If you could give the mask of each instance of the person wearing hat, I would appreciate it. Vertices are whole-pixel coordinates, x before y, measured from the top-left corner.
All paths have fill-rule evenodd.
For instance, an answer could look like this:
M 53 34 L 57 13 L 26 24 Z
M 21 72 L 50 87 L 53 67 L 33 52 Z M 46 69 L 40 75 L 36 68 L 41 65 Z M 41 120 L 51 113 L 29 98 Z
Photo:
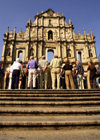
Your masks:
M 47 81 L 48 77 L 47 68 L 48 64 L 47 60 L 46 60 L 44 55 L 43 55 L 41 60 L 39 62 L 39 66 L 41 70 L 40 73 L 40 88 L 43 89 L 43 88 L 47 89 Z
M 57 54 L 56 56 L 55 54 L 54 59 L 52 59 L 51 63 L 50 61 L 51 73 L 52 85 L 52 89 L 56 89 L 56 85 L 55 87 L 56 83 L 55 85 L 56 81 L 56 77 L 57 79 L 57 89 L 60 89 L 60 79 L 61 65 L 62 63 L 60 58 L 58 58 Z
M 30 56 L 30 59 L 27 65 L 28 73 L 28 89 L 29 89 L 31 85 L 31 81 L 32 81 L 32 85 L 33 87 L 31 88 L 35 89 L 36 87 L 36 81 L 37 73 L 36 69 L 38 68 L 38 63 L 35 61 L 33 56 Z
M 21 68 L 22 70 L 22 65 L 20 63 L 20 59 L 18 57 L 15 62 L 14 60 L 14 62 L 12 66 L 13 71 L 12 76 L 12 83 L 11 88 L 14 89 L 18 89 L 19 80 L 20 72 Z

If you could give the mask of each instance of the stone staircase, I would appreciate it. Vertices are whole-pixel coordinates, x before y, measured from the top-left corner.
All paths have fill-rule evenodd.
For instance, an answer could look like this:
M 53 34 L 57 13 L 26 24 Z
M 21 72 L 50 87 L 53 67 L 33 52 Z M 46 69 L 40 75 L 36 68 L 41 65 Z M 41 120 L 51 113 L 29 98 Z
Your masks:
M 91 128 L 99 128 L 100 126 L 100 89 L 95 89 L 97 90 L 0 90 L 0 127 L 3 128 L 23 128 L 42 129 L 40 130 L 49 129 L 58 129 L 79 128 L 84 128 L 82 127 Z

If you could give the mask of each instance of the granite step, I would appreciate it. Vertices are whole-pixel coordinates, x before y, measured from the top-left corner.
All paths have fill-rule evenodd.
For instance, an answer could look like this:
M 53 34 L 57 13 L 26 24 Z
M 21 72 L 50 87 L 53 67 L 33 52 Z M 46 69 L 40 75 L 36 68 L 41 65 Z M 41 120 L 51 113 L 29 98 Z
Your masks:
M 16 101 L 12 100 L 14 101 L 0 101 L 0 106 L 100 106 L 100 101 Z
M 23 97 L 17 96 L 19 97 L 15 97 L 9 96 L 11 97 L 0 97 L 0 101 L 100 101 L 100 97 L 96 96 L 98 97 L 95 96 L 91 97 L 93 96 L 89 97 Z
M 96 89 L 86 90 L 88 89 L 82 90 L 65 90 L 67 89 L 60 90 L 56 90 L 48 89 L 46 90 L 42 89 L 44 90 L 40 89 L 23 89 L 25 90 L 21 89 L 21 90 L 16 89 L 14 90 L 0 90 L 0 94 L 14 94 L 12 93 L 17 94 L 23 94 L 21 93 L 26 94 L 76 94 L 74 93 L 79 94 L 87 94 L 85 93 L 90 94 L 94 93 L 92 94 L 96 93 L 100 94 L 100 89 Z
M 0 131 L 0 136 L 1 140 L 100 140 L 100 128 L 99 130 L 96 126 L 96 128 L 92 128 L 90 129 L 86 128 L 80 129 L 79 127 L 73 131 L 73 129 L 67 129 L 67 126 L 66 129 L 61 129 L 59 130 L 55 128 L 56 129 L 42 130 L 43 129 L 39 130 L 30 128 L 29 129 L 25 128 L 21 128 L 17 129 L 15 128 L 9 129 L 9 132 L 8 129 L 9 128 L 5 128 Z
M 0 108 L 0 115 L 15 115 L 13 114 L 18 115 L 24 115 L 22 114 L 27 115 L 31 115 L 29 114 L 36 115 L 91 115 L 89 114 L 93 115 L 96 114 L 100 114 L 100 107 L 69 107 L 71 108 L 67 107 L 44 107 L 46 108 L 40 107 L 4 107 Z
M 0 98 L 3 97 L 95 97 L 93 96 L 98 97 L 100 97 L 100 94 L 98 93 L 83 93 L 79 94 L 81 93 L 77 94 L 75 93 L 73 94 L 69 93 L 71 94 L 67 93 L 63 94 L 64 93 L 56 94 L 51 93 L 49 94 L 43 94 L 37 93 L 39 94 L 33 93 L 29 94 L 31 93 L 25 94 L 27 93 L 19 93 L 21 94 L 17 93 L 13 94 L 15 93 L 0 93 Z
M 63 129 L 77 127 L 82 127 L 80 128 L 86 127 L 90 128 L 91 127 L 95 128 L 100 127 L 100 90 L 96 89 L 97 90 L 0 90 L 0 128 L 20 128 L 25 128 L 42 129 L 42 130 L 51 128 L 56 129 L 65 128 Z
M 74 115 L 76 116 L 59 116 L 61 117 L 57 116 L 27 116 L 29 117 L 25 116 L 0 116 L 0 128 L 9 127 L 25 127 L 29 128 L 27 127 L 36 128 L 47 128 L 51 127 L 56 128 L 56 129 L 60 127 L 64 128 L 73 127 L 92 127 L 90 126 L 95 127 L 100 127 L 100 115 L 80 116 L 78 116 Z

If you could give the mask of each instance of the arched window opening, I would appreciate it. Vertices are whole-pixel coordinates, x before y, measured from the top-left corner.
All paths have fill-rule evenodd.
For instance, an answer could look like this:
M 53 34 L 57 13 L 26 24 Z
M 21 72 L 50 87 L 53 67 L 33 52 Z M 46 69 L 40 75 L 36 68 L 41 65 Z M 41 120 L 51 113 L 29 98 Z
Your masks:
M 19 51 L 18 53 L 18 57 L 21 61 L 23 57 L 23 52 L 21 51 Z
M 81 56 L 82 56 L 81 52 L 78 52 L 78 59 L 80 63 L 82 60 Z
M 49 50 L 47 54 L 47 59 L 49 63 L 54 57 L 54 51 L 53 50 Z
M 67 57 L 71 57 L 71 50 L 69 48 L 67 51 Z
M 48 33 L 48 40 L 52 39 L 53 41 L 53 32 L 50 30 Z

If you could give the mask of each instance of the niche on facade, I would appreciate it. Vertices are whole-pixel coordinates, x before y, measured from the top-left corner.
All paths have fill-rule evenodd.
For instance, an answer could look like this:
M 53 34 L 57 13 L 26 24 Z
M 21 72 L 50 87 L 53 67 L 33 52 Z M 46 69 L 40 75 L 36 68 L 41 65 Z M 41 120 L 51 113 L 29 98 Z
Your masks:
M 30 50 L 30 56 L 34 56 L 34 49 L 32 47 Z
M 50 26 L 52 26 L 51 19 L 49 19 L 49 23 L 48 26 L 52 27 Z
M 93 57 L 92 51 L 93 50 L 89 49 L 89 57 Z
M 67 58 L 71 57 L 71 50 L 69 49 L 67 49 Z
M 50 31 L 48 31 L 48 40 L 53 40 L 53 33 L 50 29 Z
M 10 54 L 10 48 L 7 48 L 6 52 L 6 56 L 10 56 L 11 52 Z

